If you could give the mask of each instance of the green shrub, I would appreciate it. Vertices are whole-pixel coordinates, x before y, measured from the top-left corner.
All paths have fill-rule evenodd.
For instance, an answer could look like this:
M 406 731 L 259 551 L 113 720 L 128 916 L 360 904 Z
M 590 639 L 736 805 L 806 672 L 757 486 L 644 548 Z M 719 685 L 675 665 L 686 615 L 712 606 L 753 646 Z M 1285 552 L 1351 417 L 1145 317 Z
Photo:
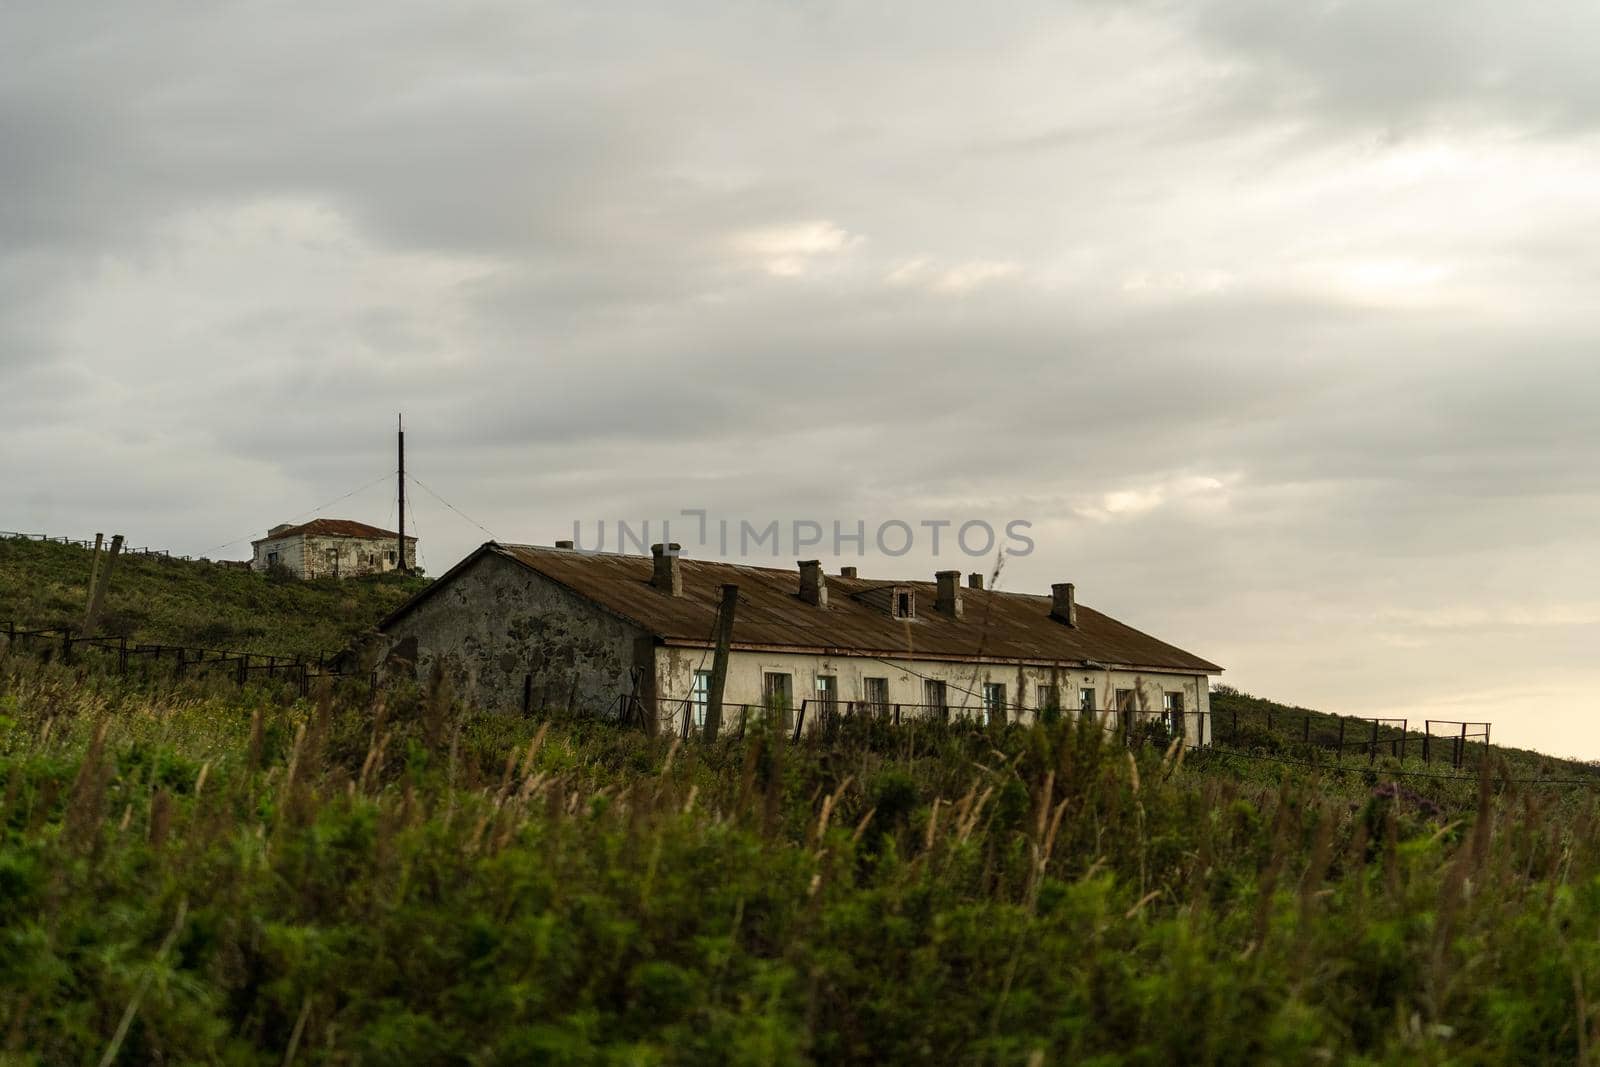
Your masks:
M 376 704 L 357 686 L 301 700 L 270 686 L 160 685 L 0 656 L 0 1038 L 22 1062 L 124 1062 L 285 1062 L 364 1063 L 922 1063 L 1571 1062 L 1585 1053 L 1600 983 L 1600 841 L 1590 792 L 1415 777 L 1396 787 L 1355 760 L 1346 773 L 1146 745 L 1131 751 L 1077 720 L 1033 727 L 855 722 L 797 744 L 759 728 L 709 744 L 646 736 L 590 721 L 540 722 L 475 715 L 436 686 L 396 690 Z

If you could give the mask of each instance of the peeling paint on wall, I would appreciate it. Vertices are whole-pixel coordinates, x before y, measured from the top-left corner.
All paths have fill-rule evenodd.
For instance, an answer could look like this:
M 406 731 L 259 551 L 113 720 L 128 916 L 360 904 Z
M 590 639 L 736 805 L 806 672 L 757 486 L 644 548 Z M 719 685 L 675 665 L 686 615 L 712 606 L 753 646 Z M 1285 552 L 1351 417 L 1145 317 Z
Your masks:
M 1117 690 L 1133 689 L 1138 710 L 1161 711 L 1168 693 L 1182 694 L 1186 733 L 1191 744 L 1209 742 L 1209 732 L 1201 738 L 1197 712 L 1209 712 L 1209 680 L 1204 676 L 1171 673 L 1090 670 L 1061 664 L 978 664 L 931 660 L 897 660 L 860 656 L 823 656 L 801 653 L 735 651 L 730 652 L 725 703 L 762 703 L 763 679 L 766 674 L 789 674 L 795 705 L 816 695 L 819 675 L 833 678 L 839 703 L 865 700 L 867 679 L 881 679 L 886 683 L 889 703 L 903 705 L 903 717 L 923 714 L 926 681 L 944 681 L 952 716 L 982 717 L 984 684 L 1006 684 L 1011 720 L 1030 724 L 1038 714 L 1038 687 L 1051 684 L 1057 685 L 1063 710 L 1078 709 L 1078 689 L 1094 689 L 1096 710 L 1114 709 Z M 710 651 L 677 647 L 657 648 L 655 687 L 660 729 L 681 730 L 686 701 L 691 698 L 694 670 L 710 670 Z
M 397 569 L 395 540 L 391 538 L 362 538 L 297 534 L 256 543 L 252 569 L 265 572 L 275 563 L 298 577 L 310 580 L 325 577 L 344 578 L 389 572 Z M 415 569 L 415 542 L 408 539 L 406 552 L 408 568 Z

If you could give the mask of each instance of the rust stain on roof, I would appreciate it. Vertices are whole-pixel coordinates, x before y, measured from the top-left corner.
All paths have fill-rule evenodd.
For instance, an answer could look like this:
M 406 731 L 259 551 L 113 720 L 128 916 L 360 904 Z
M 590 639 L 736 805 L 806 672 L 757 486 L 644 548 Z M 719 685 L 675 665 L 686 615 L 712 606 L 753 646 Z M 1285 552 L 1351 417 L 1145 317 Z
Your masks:
M 733 647 L 793 649 L 834 653 L 1039 663 L 1096 664 L 1218 674 L 1220 667 L 1079 603 L 1075 628 L 1050 616 L 1051 597 L 989 590 L 963 589 L 964 615 L 958 619 L 935 611 L 936 583 L 827 576 L 829 606 L 824 609 L 800 601 L 798 571 L 680 558 L 683 596 L 671 597 L 650 585 L 654 562 L 648 557 L 489 542 L 384 621 L 386 627 L 482 554 L 494 553 L 562 585 L 668 643 L 709 647 L 722 584 L 738 584 L 739 597 Z M 863 602 L 862 594 L 889 587 L 908 587 L 916 591 L 916 619 L 895 619 L 882 607 Z

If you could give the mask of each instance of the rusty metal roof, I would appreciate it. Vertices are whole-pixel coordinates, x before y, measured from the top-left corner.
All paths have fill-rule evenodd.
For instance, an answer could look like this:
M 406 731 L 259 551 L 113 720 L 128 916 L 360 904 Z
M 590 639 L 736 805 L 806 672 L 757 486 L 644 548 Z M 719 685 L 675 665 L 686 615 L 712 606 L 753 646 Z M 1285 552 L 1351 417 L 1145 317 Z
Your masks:
M 400 535 L 396 532 L 386 530 L 353 520 L 341 519 L 319 518 L 302 524 L 293 526 L 252 542 L 259 543 L 269 540 L 277 540 L 298 535 L 344 537 L 370 539 L 396 539 Z M 406 539 L 409 543 L 417 538 L 408 535 Z
M 562 585 L 670 644 L 710 646 L 722 584 L 737 584 L 740 590 L 733 635 L 733 647 L 805 650 L 847 655 L 875 654 L 889 657 L 1107 665 L 1218 674 L 1219 666 L 1079 604 L 1075 628 L 1050 616 L 1051 597 L 962 587 L 964 614 L 958 620 L 935 610 L 936 583 L 827 576 L 829 606 L 824 610 L 800 600 L 798 571 L 680 558 L 683 596 L 673 598 L 650 585 L 654 561 L 649 557 L 489 542 L 380 624 L 386 627 L 484 553 L 495 553 Z M 916 596 L 916 618 L 896 619 L 871 592 L 889 587 L 910 587 Z

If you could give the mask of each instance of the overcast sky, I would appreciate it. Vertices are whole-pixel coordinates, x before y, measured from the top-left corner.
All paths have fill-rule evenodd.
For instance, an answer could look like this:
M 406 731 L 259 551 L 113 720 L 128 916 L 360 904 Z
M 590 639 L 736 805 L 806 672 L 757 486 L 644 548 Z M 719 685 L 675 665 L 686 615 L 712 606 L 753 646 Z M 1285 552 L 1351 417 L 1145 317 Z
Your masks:
M 393 417 L 406 412 L 409 466 L 426 485 L 502 540 L 548 543 L 601 519 L 658 520 L 692 507 L 737 521 L 1029 520 L 1035 551 L 1006 561 L 1001 586 L 1033 592 L 1072 579 L 1082 600 L 1225 665 L 1223 681 L 1281 700 L 1356 714 L 1493 720 L 1496 740 L 1600 758 L 1600 421 L 1600 241 L 1600 5 L 1574 2 L 1238 2 L 961 5 L 384 3 L 13 4 L 0 19 L 0 527 L 84 537 L 100 530 L 181 553 L 245 557 L 249 538 L 375 480 L 320 514 L 393 525 Z M 424 565 L 439 574 L 489 534 L 413 487 Z M 929 554 L 926 537 L 907 556 L 838 560 L 887 577 L 973 562 Z

